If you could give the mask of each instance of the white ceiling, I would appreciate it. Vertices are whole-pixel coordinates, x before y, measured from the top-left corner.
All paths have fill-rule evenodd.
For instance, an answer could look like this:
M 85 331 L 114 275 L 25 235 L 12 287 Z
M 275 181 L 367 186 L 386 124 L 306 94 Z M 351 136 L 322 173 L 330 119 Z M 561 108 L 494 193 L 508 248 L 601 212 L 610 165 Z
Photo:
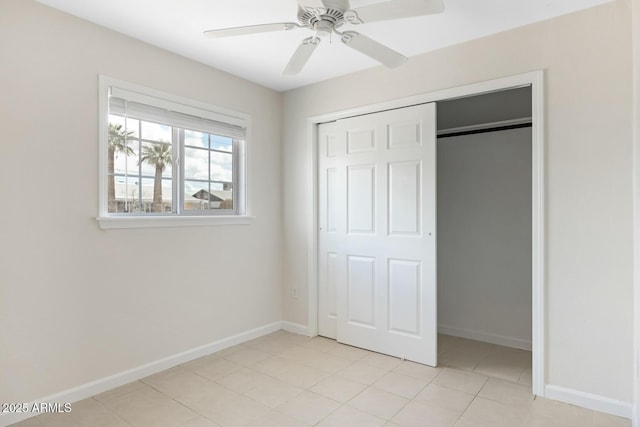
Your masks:
M 296 22 L 297 0 L 38 0 L 39 2 L 146 42 L 279 91 L 283 91 L 372 67 L 380 66 L 377 62 L 345 46 L 338 39 L 323 41 L 299 76 L 281 76 L 281 72 L 302 39 L 312 34 L 306 29 L 219 39 L 206 38 L 202 34 L 203 30 L 276 22 Z M 445 10 L 442 14 L 360 25 L 354 29 L 410 57 L 426 52 L 605 3 L 613 0 L 445 0 Z M 350 0 L 353 8 L 380 2 L 382 0 Z

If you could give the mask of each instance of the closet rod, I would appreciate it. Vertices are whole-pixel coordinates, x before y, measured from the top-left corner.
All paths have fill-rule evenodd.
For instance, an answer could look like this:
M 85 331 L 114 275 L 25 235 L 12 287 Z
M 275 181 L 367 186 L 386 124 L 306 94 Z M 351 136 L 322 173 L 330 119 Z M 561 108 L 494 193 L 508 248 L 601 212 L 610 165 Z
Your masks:
M 514 119 L 488 123 L 438 130 L 437 135 L 438 138 L 443 138 L 466 135 L 483 133 L 530 127 L 532 126 L 532 117 L 526 117 L 524 118 Z

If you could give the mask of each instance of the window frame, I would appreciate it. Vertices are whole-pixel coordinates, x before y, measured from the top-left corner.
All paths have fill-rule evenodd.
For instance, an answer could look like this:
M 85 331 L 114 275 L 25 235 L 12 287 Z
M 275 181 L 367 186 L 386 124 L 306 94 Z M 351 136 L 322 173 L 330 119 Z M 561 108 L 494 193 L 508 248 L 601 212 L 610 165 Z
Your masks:
M 249 215 L 248 167 L 248 152 L 247 147 L 250 136 L 251 117 L 246 114 L 131 83 L 100 74 L 98 80 L 99 90 L 98 98 L 99 102 L 98 134 L 99 162 L 98 168 L 99 198 L 97 220 L 101 229 L 191 226 L 251 224 L 253 217 Z M 145 104 L 215 121 L 244 128 L 244 139 L 233 138 L 233 174 L 234 208 L 220 211 L 210 210 L 202 212 L 195 211 L 179 211 L 177 207 L 172 214 L 134 214 L 108 213 L 108 182 L 108 145 L 109 97 L 114 89 L 140 99 Z M 179 152 L 179 158 L 174 157 L 172 182 L 174 187 L 173 196 L 174 203 L 182 203 L 184 199 L 183 189 L 184 185 L 184 170 L 181 166 L 184 153 L 184 141 L 180 140 L 174 150 Z M 176 192 L 180 195 L 177 199 Z M 181 210 L 185 207 L 180 205 Z

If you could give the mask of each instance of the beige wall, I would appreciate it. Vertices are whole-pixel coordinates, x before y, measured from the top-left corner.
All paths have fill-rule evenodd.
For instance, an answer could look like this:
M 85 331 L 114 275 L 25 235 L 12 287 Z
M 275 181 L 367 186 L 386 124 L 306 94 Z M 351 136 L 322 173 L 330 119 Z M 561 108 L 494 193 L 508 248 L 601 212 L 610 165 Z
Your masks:
M 412 58 L 407 65 L 392 71 L 376 68 L 285 93 L 284 162 L 285 226 L 285 287 L 299 287 L 299 299 L 292 299 L 285 293 L 285 320 L 307 324 L 307 221 L 310 215 L 307 204 L 308 145 L 305 119 L 310 116 L 540 69 L 546 69 L 546 99 L 547 137 L 546 141 L 547 299 L 547 383 L 628 402 L 632 401 L 632 229 L 631 60 L 631 23 L 628 2 L 620 1 Z
M 634 233 L 635 238 L 634 243 L 634 254 L 635 311 L 635 373 L 634 426 L 640 427 L 640 366 L 637 361 L 640 361 L 640 0 L 632 0 L 633 22 L 634 82 L 634 110 L 633 114 L 634 120 L 634 195 L 635 209 L 634 216 L 635 220 L 634 224 L 635 228 Z
M 3 131 L 0 154 L 0 398 L 5 402 L 37 399 L 281 319 L 307 324 L 307 197 L 308 149 L 305 119 L 309 116 L 543 68 L 547 75 L 547 258 L 548 383 L 625 401 L 632 399 L 631 109 L 631 58 L 629 2 L 618 2 L 423 55 L 392 72 L 378 68 L 289 92 L 284 97 L 284 117 L 280 94 L 39 5 L 30 0 L 0 1 L 0 127 Z M 253 120 L 251 187 L 254 223 L 250 226 L 100 231 L 94 218 L 97 213 L 97 73 L 252 114 Z M 290 299 L 288 289 L 299 287 L 299 299 Z
M 282 320 L 281 122 L 282 96 L 272 91 L 37 4 L 30 0 L 1 0 L 0 5 L 0 201 L 0 402 L 28 402 L 233 335 Z M 252 225 L 100 231 L 97 224 L 98 152 L 98 73 L 250 114 L 253 121 L 253 139 L 249 141 L 251 206 L 256 219 Z

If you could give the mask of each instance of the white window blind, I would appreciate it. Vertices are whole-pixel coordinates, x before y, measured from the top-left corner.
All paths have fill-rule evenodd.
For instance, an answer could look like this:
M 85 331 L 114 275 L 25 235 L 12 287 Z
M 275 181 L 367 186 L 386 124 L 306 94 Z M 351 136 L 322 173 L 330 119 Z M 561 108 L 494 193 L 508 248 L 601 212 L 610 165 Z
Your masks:
M 224 118 L 235 122 L 239 120 L 219 114 L 169 101 L 159 99 L 116 88 L 112 88 L 109 100 L 109 109 L 111 114 L 117 114 L 133 118 L 142 118 L 160 123 L 171 125 L 193 130 L 241 139 L 245 137 L 245 127 L 231 123 L 218 120 Z M 154 106 L 140 101 L 155 102 Z

